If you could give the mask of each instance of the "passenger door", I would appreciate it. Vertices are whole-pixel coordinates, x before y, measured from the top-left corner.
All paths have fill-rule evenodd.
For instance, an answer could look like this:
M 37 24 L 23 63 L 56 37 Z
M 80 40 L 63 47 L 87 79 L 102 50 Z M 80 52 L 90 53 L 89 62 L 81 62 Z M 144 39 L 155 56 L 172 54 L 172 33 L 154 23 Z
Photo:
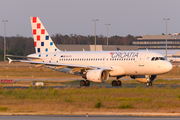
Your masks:
M 139 62 L 139 66 L 142 67 L 144 67 L 144 59 L 146 54 L 145 53 L 141 53 L 143 54 L 140 54 Z

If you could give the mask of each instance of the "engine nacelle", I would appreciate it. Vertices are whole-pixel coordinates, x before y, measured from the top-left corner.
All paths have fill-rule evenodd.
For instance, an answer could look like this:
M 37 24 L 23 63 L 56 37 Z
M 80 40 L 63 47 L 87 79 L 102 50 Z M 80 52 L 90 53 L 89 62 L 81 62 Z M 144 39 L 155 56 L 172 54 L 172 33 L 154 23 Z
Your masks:
M 140 76 L 134 75 L 136 76 L 132 76 L 130 77 L 140 82 L 147 83 L 148 82 L 147 79 L 146 75 L 142 75 Z M 157 75 L 151 75 L 150 78 L 151 83 L 152 82 L 156 79 Z
M 108 80 L 109 76 L 109 72 L 105 70 L 101 69 L 98 69 L 94 70 L 88 70 L 85 77 L 86 77 L 87 80 L 95 82 L 106 82 Z

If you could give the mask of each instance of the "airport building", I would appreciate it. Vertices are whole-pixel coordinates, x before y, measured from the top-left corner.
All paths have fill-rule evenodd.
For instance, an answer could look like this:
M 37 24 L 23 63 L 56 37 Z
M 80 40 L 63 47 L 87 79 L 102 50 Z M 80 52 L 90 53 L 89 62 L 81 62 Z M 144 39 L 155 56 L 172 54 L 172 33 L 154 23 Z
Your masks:
M 154 50 L 162 50 L 166 49 L 166 38 L 167 40 L 167 49 L 170 50 L 180 50 L 180 35 L 178 34 L 174 34 L 172 35 L 145 35 L 141 38 L 137 38 L 139 39 L 133 41 L 133 45 L 137 45 L 139 50 L 147 50 L 145 49 Z
M 143 35 L 142 38 L 138 38 L 138 39 L 133 41 L 133 45 L 137 45 L 139 50 L 145 50 L 154 51 L 160 53 L 165 56 L 166 54 L 166 38 L 167 40 L 167 56 L 177 58 L 177 57 L 180 58 L 180 37 L 179 33 L 175 33 L 172 35 Z

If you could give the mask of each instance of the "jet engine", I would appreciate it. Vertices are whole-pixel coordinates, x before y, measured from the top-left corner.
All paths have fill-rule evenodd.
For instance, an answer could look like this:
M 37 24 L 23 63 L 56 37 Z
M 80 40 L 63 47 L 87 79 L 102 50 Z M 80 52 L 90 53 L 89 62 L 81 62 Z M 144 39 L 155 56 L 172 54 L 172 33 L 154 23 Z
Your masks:
M 150 81 L 147 81 L 147 75 L 143 75 L 139 76 L 135 75 L 136 76 L 132 76 L 130 77 L 140 82 L 147 83 L 148 82 L 152 82 L 156 79 L 157 75 L 150 75 L 149 78 L 150 76 Z
M 84 77 L 82 77 L 90 81 L 97 82 L 106 82 L 108 80 L 109 76 L 109 72 L 103 69 L 98 69 L 94 70 L 88 70 Z

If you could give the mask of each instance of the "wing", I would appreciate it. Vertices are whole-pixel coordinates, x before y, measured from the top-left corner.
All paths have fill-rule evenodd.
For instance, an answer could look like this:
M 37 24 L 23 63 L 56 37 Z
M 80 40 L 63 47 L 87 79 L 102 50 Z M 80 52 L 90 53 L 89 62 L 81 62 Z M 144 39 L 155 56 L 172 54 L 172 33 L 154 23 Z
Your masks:
M 9 63 L 14 62 L 21 62 L 33 64 L 36 64 L 36 67 L 38 67 L 46 65 L 54 67 L 56 67 L 56 69 L 65 68 L 65 67 L 72 68 L 79 68 L 82 69 L 80 68 L 85 69 L 104 69 L 110 71 L 114 69 L 111 67 L 97 66 L 91 66 L 85 65 L 71 64 L 57 63 L 42 62 L 38 60 L 34 61 L 26 60 L 13 60 L 9 58 L 8 57 Z

